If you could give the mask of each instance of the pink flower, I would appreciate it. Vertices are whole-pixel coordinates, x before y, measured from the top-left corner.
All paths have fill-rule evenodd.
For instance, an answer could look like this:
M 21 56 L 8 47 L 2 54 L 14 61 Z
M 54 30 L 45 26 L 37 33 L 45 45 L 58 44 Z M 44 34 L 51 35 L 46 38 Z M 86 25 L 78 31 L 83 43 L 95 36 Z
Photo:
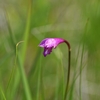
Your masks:
M 44 48 L 43 56 L 44 55 L 45 56 L 51 53 L 53 48 L 55 49 L 60 43 L 65 42 L 65 40 L 61 38 L 47 38 L 43 40 L 42 40 L 40 44 L 39 45 L 39 46 Z
M 66 43 L 66 44 L 68 47 L 68 71 L 67 80 L 65 93 L 64 98 L 64 100 L 66 100 L 66 98 L 68 90 L 69 83 L 70 75 L 70 66 L 71 54 L 71 50 L 70 43 L 68 41 L 61 38 L 47 38 L 43 40 L 42 40 L 40 44 L 38 45 L 43 48 L 44 48 L 43 56 L 44 55 L 45 56 L 51 53 L 53 48 L 55 49 L 60 43 Z

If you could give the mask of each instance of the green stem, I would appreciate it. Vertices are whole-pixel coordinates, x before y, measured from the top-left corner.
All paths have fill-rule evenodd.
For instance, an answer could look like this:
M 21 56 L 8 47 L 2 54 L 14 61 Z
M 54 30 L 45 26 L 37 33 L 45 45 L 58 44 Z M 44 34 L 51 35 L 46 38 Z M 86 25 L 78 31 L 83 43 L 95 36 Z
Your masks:
M 81 81 L 82 73 L 82 67 L 83 55 L 84 49 L 84 45 L 83 43 L 82 54 L 81 59 L 80 70 L 80 74 L 79 87 L 79 94 L 80 100 L 81 100 L 81 85 L 82 79 Z
M 29 88 L 26 76 L 24 71 L 24 67 L 22 66 L 24 66 L 24 62 L 26 51 L 28 41 L 28 37 L 30 29 L 31 16 L 32 4 L 32 0 L 29 0 L 29 5 L 28 14 L 26 15 L 28 15 L 26 24 L 26 28 L 24 29 L 26 29 L 24 35 L 25 33 L 24 38 L 24 42 L 25 40 L 23 47 L 22 46 L 22 51 L 20 55 L 18 52 L 17 58 L 18 56 L 19 68 L 19 69 L 22 79 L 25 91 L 25 93 L 27 100 L 32 100 Z M 16 42 L 15 44 L 16 41 L 13 34 L 12 35 L 12 31 L 9 23 L 7 12 L 6 14 L 7 24 L 11 38 L 13 45 L 13 47 L 15 47 Z M 17 51 L 17 50 L 16 48 L 16 53 Z M 16 46 L 17 47 L 17 44 Z
M 25 30 L 26 28 L 24 35 L 24 40 L 23 38 L 24 42 L 22 49 L 22 53 L 21 56 L 22 54 L 22 59 L 23 63 L 24 63 L 26 52 L 28 41 L 28 39 L 30 31 L 31 18 L 32 6 L 32 0 L 29 0 L 29 6 L 27 19 L 26 26 Z
M 68 71 L 67 80 L 65 93 L 64 100 L 66 100 L 66 97 L 68 93 L 68 89 L 70 76 L 70 67 L 71 55 L 71 48 L 69 42 L 65 40 L 64 42 L 67 44 L 68 48 Z
M 62 59 L 61 61 L 61 69 L 60 69 L 62 73 L 62 96 L 63 94 L 62 100 L 64 97 L 65 90 L 64 85 L 65 85 L 64 78 L 64 69 Z
M 40 85 L 41 81 L 41 77 L 42 71 L 41 73 L 42 70 L 41 65 L 41 61 L 42 57 L 41 59 L 42 56 L 40 56 L 40 61 L 38 67 L 39 65 L 38 70 L 38 78 L 37 82 L 38 80 L 37 85 L 37 91 L 36 100 L 39 100 L 40 94 L 40 87 L 41 83 Z
M 24 70 L 22 62 L 22 60 L 19 53 L 18 52 L 18 56 L 19 68 L 22 79 L 25 91 L 25 93 L 27 100 L 32 100 L 31 95 L 28 84 Z
M 24 35 L 25 33 L 24 38 L 24 44 L 23 45 L 21 55 L 19 52 L 18 55 L 19 68 L 22 79 L 25 91 L 25 93 L 27 100 L 32 100 L 31 94 L 30 91 L 28 84 L 28 82 L 25 74 L 24 67 L 24 62 L 26 54 L 27 47 L 29 34 L 30 30 L 31 17 L 32 5 L 32 0 L 29 0 L 29 6 L 27 20 L 26 25 L 26 29 Z
M 19 52 L 17 50 L 18 45 L 24 41 L 19 41 L 21 42 L 17 43 L 16 48 L 16 54 L 18 58 L 19 68 L 19 69 L 22 79 L 24 87 L 27 100 L 32 100 L 31 95 L 28 84 L 27 79 L 25 74 L 23 65 L 22 60 L 22 59 Z
M 41 65 L 41 73 L 40 77 L 41 89 L 42 100 L 45 100 L 44 88 L 43 75 L 43 69 Z
M 80 73 L 79 86 L 79 96 L 80 100 L 81 100 L 81 87 L 82 79 L 81 81 L 82 73 L 82 64 L 84 51 L 84 40 L 83 41 L 82 52 L 80 65 Z M 83 40 L 85 37 L 86 33 L 88 24 L 89 19 L 88 17 L 85 27 L 85 33 L 84 31 L 85 34 L 83 34 Z
M 74 72 L 73 77 L 73 81 L 70 89 L 70 93 L 69 100 L 73 100 L 73 93 L 75 81 L 74 80 L 77 73 L 76 68 L 76 67 L 75 65 Z M 79 53 L 80 45 L 79 45 L 76 58 L 75 64 L 76 66 L 78 59 Z
M 40 78 L 41 68 L 39 68 L 38 73 L 38 78 L 37 89 L 37 93 L 36 100 L 39 100 L 40 93 L 39 89 L 40 91 Z M 41 66 L 40 65 L 40 67 L 41 67 Z
M 3 100 L 7 100 L 6 99 L 5 95 L 2 89 L 1 88 L 0 86 L 0 90 L 3 97 Z

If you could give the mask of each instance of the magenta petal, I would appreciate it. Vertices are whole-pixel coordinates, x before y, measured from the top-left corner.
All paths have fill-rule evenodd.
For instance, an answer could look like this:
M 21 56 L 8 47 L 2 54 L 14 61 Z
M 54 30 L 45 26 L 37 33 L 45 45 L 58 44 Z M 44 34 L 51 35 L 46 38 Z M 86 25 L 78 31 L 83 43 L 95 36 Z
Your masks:
M 60 43 L 64 42 L 64 39 L 60 38 L 55 38 L 53 39 L 57 42 L 54 44 L 54 48 L 56 48 Z
M 58 38 L 47 38 L 43 40 L 42 40 L 40 44 L 39 45 L 39 46 L 44 48 L 43 56 L 44 55 L 45 56 L 51 53 L 53 48 L 55 48 L 61 43 L 65 41 L 64 39 Z
M 45 47 L 45 42 L 49 39 L 47 38 L 43 40 L 42 40 L 40 44 L 38 45 L 41 47 Z
M 52 51 L 52 47 L 50 48 L 44 48 L 43 56 L 44 55 L 45 56 L 51 53 Z

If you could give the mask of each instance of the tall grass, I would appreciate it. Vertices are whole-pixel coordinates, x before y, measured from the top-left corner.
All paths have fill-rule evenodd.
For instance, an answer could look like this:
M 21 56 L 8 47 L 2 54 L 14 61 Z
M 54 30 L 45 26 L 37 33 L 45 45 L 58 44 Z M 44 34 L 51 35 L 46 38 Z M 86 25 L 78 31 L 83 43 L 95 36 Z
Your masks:
M 65 85 L 67 80 L 66 76 L 68 71 L 66 67 L 68 62 L 66 61 L 68 60 L 66 50 L 66 46 L 63 44 L 53 50 L 51 54 L 44 58 L 42 54 L 43 50 L 37 46 L 42 39 L 49 37 L 60 37 L 65 39 L 69 41 L 71 45 L 72 49 L 71 62 L 71 73 L 68 92 L 66 100 L 99 100 L 100 96 L 99 93 L 100 73 L 99 75 L 100 65 L 100 60 L 99 62 L 100 56 L 99 52 L 100 50 L 100 44 L 99 40 L 100 34 L 100 30 L 99 26 L 100 20 L 100 4 L 99 0 L 89 0 L 85 1 L 79 0 L 74 1 L 74 0 L 61 1 L 61 0 L 54 1 L 54 0 L 49 1 L 47 0 L 20 0 L 22 1 L 17 0 L 11 1 L 13 0 L 5 0 L 0 2 L 0 100 L 63 100 L 64 96 L 65 89 Z M 86 22 L 87 18 L 88 19 L 87 23 Z

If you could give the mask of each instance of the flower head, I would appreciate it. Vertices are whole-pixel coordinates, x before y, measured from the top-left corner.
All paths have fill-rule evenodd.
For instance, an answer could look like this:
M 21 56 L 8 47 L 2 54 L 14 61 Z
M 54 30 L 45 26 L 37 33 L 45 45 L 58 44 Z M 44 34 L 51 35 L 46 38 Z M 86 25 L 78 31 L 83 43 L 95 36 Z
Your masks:
M 40 44 L 38 45 L 43 48 L 44 48 L 43 56 L 44 55 L 45 56 L 51 53 L 53 48 L 56 48 L 59 44 L 64 42 L 64 44 L 65 42 L 68 47 L 68 54 L 69 52 L 68 57 L 68 72 L 67 79 L 66 88 L 65 92 L 64 99 L 65 100 L 67 95 L 69 85 L 70 73 L 70 68 L 71 54 L 71 50 L 70 43 L 66 40 L 59 38 L 47 38 L 43 40 L 42 40 Z
M 39 45 L 39 46 L 44 48 L 43 56 L 44 55 L 45 56 L 51 53 L 53 48 L 56 48 L 60 43 L 64 42 L 64 39 L 58 38 L 47 38 L 43 40 L 42 40 L 40 44 Z

